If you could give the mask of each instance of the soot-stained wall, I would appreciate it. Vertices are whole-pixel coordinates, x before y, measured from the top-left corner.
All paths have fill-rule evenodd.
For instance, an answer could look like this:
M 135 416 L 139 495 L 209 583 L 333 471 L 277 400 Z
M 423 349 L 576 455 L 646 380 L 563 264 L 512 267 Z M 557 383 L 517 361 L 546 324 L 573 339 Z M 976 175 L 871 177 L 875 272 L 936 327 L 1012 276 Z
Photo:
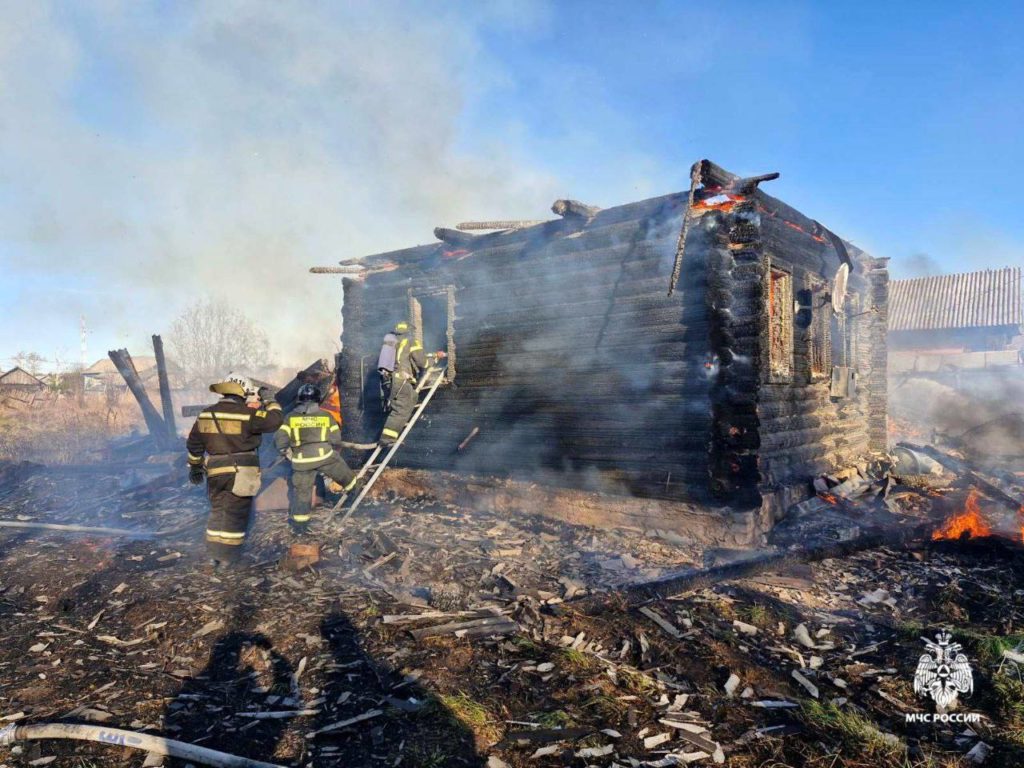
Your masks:
M 738 192 L 738 179 L 704 160 L 695 179 L 694 199 L 676 292 L 667 296 L 689 194 L 679 193 L 514 230 L 478 236 L 452 234 L 448 241 L 367 257 L 361 277 L 344 279 L 344 352 L 340 371 L 346 438 L 356 443 L 376 440 L 382 421 L 375 366 L 381 338 L 395 323 L 409 316 L 410 296 L 418 300 L 426 318 L 453 317 L 450 329 L 427 328 L 426 340 L 451 345 L 453 381 L 441 390 L 395 462 L 403 466 L 525 478 L 548 483 L 650 497 L 758 505 L 763 495 L 862 457 L 884 443 L 884 365 L 879 376 L 876 354 L 884 350 L 885 266 L 846 243 L 842 258 L 834 234 L 756 188 Z M 843 258 L 852 266 L 847 302 L 838 314 L 830 301 L 832 282 Z M 839 393 L 833 380 L 836 367 L 853 386 Z M 461 451 L 457 448 L 476 428 L 477 434 Z

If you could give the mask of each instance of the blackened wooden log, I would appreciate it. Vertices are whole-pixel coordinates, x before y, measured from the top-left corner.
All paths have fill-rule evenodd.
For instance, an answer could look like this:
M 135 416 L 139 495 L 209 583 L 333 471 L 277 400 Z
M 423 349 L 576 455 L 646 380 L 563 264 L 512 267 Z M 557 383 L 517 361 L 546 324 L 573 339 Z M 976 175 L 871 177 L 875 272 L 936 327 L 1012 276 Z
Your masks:
M 167 428 L 168 438 L 174 441 L 177 437 L 177 431 L 175 425 L 175 418 L 169 383 L 167 368 L 162 341 L 160 335 L 152 335 L 155 360 L 157 368 L 159 388 L 164 421 Z
M 463 222 L 456 225 L 457 229 L 462 231 L 483 230 L 504 230 L 521 229 L 546 223 L 542 220 L 493 220 L 491 221 L 475 221 Z
M 623 600 L 630 606 L 661 600 L 690 591 L 729 581 L 747 578 L 790 565 L 848 556 L 857 552 L 887 546 L 902 547 L 923 540 L 929 532 L 930 525 L 922 524 L 911 528 L 885 532 L 871 531 L 848 542 L 830 543 L 797 551 L 789 551 L 773 553 L 737 563 L 731 563 L 704 569 L 692 569 L 644 583 L 624 585 L 608 591 L 566 601 L 562 610 L 569 608 L 593 615 L 612 609 L 621 610 Z
M 330 384 L 331 376 L 330 368 L 326 360 L 322 359 L 315 362 L 299 373 L 287 384 L 277 392 L 276 397 L 277 401 L 285 411 L 289 410 L 293 405 L 297 396 L 299 388 L 306 383 L 312 383 L 324 389 Z
M 158 445 L 165 446 L 170 443 L 167 426 L 152 403 L 136 370 L 130 355 L 126 349 L 108 351 L 108 355 L 123 378 L 136 400 L 141 410 L 149 432 Z
M 474 241 L 478 237 L 455 229 L 436 227 L 433 232 L 437 239 L 449 244 L 462 248 L 472 247 Z
M 777 179 L 781 176 L 779 172 L 772 172 L 751 177 L 741 178 L 733 184 L 733 189 L 742 194 L 748 194 L 757 189 L 759 184 L 763 182 Z
M 599 206 L 588 205 L 576 200 L 568 199 L 559 199 L 554 202 L 551 209 L 555 214 L 564 217 L 581 217 L 586 219 L 590 219 L 596 216 L 601 210 Z

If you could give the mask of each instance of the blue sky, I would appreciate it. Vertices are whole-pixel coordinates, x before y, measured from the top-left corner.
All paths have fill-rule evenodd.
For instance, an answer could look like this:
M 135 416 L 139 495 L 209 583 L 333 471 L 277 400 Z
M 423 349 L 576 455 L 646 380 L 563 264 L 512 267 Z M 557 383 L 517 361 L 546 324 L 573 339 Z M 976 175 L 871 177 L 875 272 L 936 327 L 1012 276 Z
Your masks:
M 689 164 L 703 156 L 742 174 L 782 172 L 766 189 L 877 255 L 891 257 L 895 277 L 1024 263 L 1019 215 L 1024 70 L 1017 33 L 1024 25 L 1021 4 L 905 3 L 545 3 L 218 3 L 21 3 L 0 1 L 0 289 L 6 320 L 0 332 L 0 359 L 30 348 L 50 358 L 78 359 L 78 315 L 88 318 L 90 359 L 124 344 L 144 355 L 150 333 L 167 333 L 172 319 L 202 294 L 222 297 L 266 323 L 279 363 L 293 363 L 331 353 L 337 332 L 338 281 L 306 275 L 308 266 L 429 240 L 431 227 L 477 217 L 543 217 L 559 195 L 607 206 L 685 188 Z

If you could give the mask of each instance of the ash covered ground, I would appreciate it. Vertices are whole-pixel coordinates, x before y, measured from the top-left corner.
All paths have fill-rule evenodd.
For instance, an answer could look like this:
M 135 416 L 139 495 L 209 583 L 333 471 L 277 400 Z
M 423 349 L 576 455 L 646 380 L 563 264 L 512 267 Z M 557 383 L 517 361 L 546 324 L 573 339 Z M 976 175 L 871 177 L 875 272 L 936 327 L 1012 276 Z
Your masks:
M 638 582 L 703 563 L 705 553 L 673 537 L 655 538 L 642 530 L 600 530 L 562 524 L 528 513 L 497 516 L 422 499 L 379 498 L 338 531 L 321 530 L 325 558 L 316 568 L 287 573 L 277 563 L 290 542 L 283 513 L 258 514 L 245 566 L 226 573 L 208 569 L 201 537 L 206 510 L 205 495 L 184 485 L 179 474 L 74 473 L 7 464 L 0 473 L 0 519 L 110 526 L 167 533 L 145 541 L 0 528 L 0 621 L 0 715 L 4 722 L 89 722 L 142 731 L 285 765 L 498 766 L 727 764 L 737 766 L 892 766 L 1020 765 L 1024 760 L 1024 685 L 1012 659 L 1024 613 L 1024 554 L 1010 538 L 927 542 L 898 549 L 876 548 L 843 558 L 801 562 L 637 607 L 615 601 L 593 616 L 577 612 L 566 598 L 625 582 Z M 914 671 L 925 645 L 940 627 L 951 628 L 973 664 L 974 690 L 959 710 L 982 713 L 977 725 L 906 724 L 903 713 L 934 711 L 913 689 Z M 142 765 L 145 755 L 112 746 L 32 741 L 0 756 L 5 765 Z M 936 491 L 903 489 L 906 509 L 923 515 Z

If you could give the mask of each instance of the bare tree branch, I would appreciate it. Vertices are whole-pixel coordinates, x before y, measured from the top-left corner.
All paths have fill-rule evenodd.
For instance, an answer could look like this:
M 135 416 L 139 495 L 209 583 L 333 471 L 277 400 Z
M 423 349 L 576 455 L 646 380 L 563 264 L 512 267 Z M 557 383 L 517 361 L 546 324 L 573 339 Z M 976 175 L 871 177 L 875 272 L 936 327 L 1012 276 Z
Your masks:
M 168 341 L 173 351 L 173 358 L 180 367 L 189 386 L 201 386 L 219 380 L 231 371 L 246 372 L 269 365 L 269 345 L 266 334 L 244 313 L 218 299 L 204 298 L 188 308 L 174 321 Z

